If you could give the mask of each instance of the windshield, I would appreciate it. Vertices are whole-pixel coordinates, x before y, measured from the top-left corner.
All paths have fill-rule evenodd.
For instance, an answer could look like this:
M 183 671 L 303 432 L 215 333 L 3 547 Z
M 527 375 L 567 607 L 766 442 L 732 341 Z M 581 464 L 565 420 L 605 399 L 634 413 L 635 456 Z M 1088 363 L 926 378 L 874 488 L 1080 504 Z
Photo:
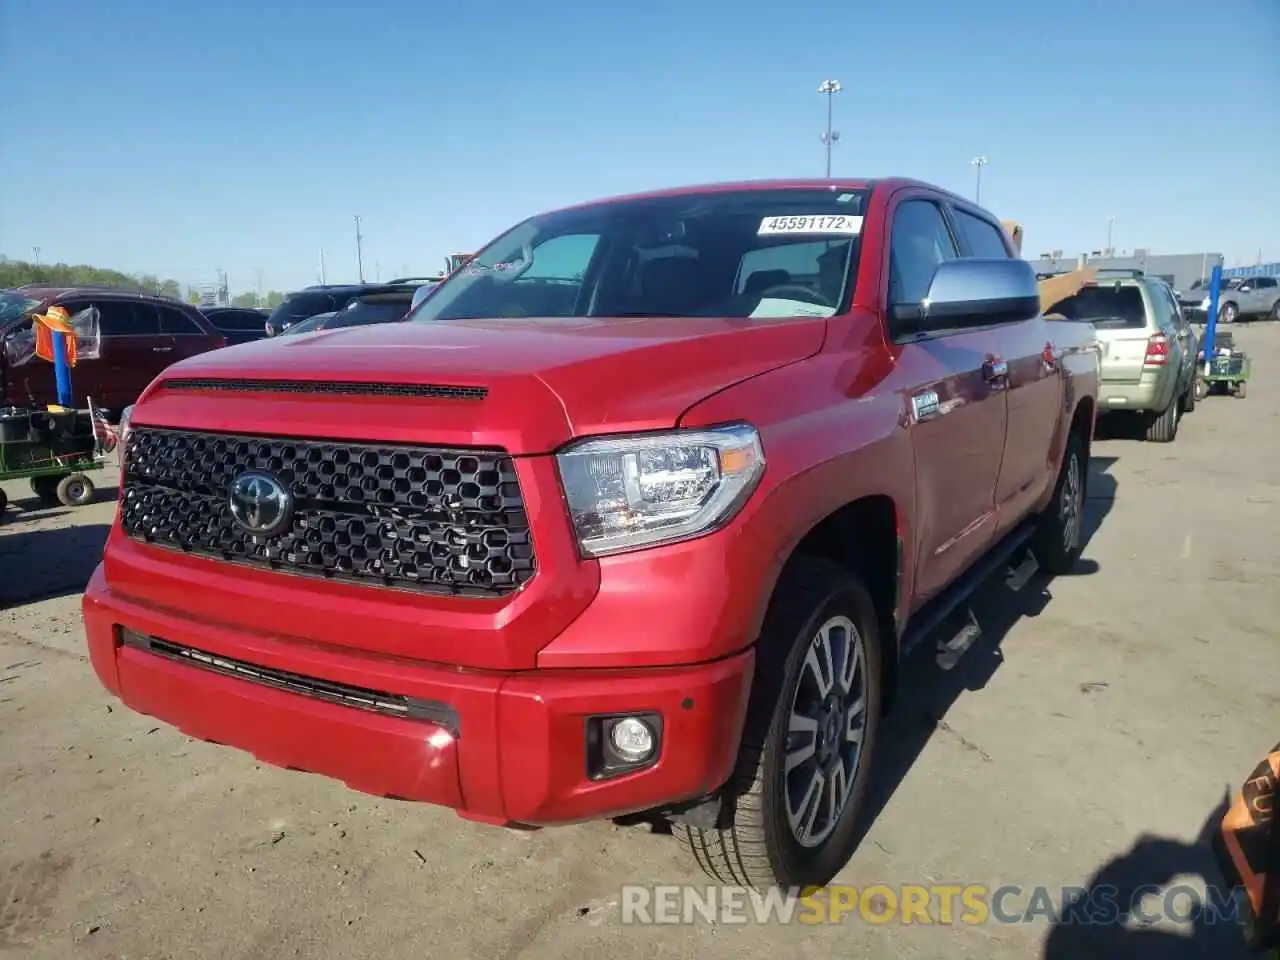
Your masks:
M 17 293 L 2 291 L 0 295 L 0 329 L 29 311 L 39 306 L 41 301 L 34 300 Z
M 1092 322 L 1095 327 L 1106 329 L 1138 329 L 1146 327 L 1146 314 L 1145 303 L 1140 290 L 1136 284 L 1110 284 L 1084 288 L 1054 306 L 1052 312 L 1060 314 L 1068 319 Z
M 283 330 L 280 334 L 285 335 L 299 334 L 321 329 L 325 321 L 336 315 L 332 312 L 324 312 L 310 317 L 292 324 Z
M 412 320 L 541 317 L 712 317 L 771 318 L 831 315 L 849 305 L 867 191 L 797 188 L 693 193 L 608 202 L 536 217 L 522 223 L 486 247 L 469 264 L 441 284 L 412 314 Z

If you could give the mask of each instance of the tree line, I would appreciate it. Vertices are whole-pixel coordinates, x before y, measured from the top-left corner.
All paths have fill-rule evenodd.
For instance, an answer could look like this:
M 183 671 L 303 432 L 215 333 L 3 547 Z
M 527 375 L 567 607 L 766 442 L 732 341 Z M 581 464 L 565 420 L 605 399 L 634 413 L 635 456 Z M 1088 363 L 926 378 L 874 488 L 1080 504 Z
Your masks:
M 24 261 L 8 260 L 0 263 L 0 288 L 14 288 L 33 283 L 60 286 L 99 286 L 146 292 L 183 300 L 193 304 L 200 303 L 200 292 L 197 288 L 188 286 L 185 291 L 176 280 L 143 273 L 134 275 L 115 270 L 80 264 L 37 264 Z M 279 291 L 272 291 L 260 297 L 256 292 L 245 292 L 230 298 L 233 306 L 273 308 L 283 301 L 285 295 Z

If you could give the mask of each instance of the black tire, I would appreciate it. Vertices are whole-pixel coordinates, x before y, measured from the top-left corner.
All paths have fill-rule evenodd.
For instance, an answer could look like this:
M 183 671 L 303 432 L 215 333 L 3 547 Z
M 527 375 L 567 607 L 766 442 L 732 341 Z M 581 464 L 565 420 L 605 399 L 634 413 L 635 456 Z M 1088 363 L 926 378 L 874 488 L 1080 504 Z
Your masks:
M 1193 384 L 1193 393 L 1196 400 L 1199 401 L 1203 400 L 1210 394 L 1210 384 L 1201 375 L 1197 374 Z
M 1150 419 L 1146 429 L 1146 440 L 1150 442 L 1158 442 L 1165 443 L 1172 442 L 1176 439 L 1181 418 L 1181 403 L 1179 398 L 1175 398 L 1163 412 Z
M 1277 300 L 1273 305 L 1268 318 L 1273 321 L 1280 322 L 1280 300 Z
M 33 493 L 45 506 L 53 506 L 59 503 L 58 487 L 61 477 L 55 475 L 51 476 L 40 476 L 31 478 L 30 485 Z
M 4 490 L 0 488 L 0 515 L 3 515 L 8 505 L 8 497 Z
M 1090 454 L 1088 445 L 1079 433 L 1074 431 L 1069 435 L 1052 500 L 1040 517 L 1030 545 L 1033 554 L 1040 568 L 1051 577 L 1066 574 L 1073 568 L 1084 548 L 1084 515 L 1087 493 Z
M 91 480 L 83 474 L 76 473 L 62 478 L 57 485 L 56 492 L 57 498 L 60 503 L 68 507 L 81 506 L 91 502 L 95 493 L 95 489 Z
M 823 560 L 799 558 L 789 563 L 779 581 L 757 645 L 756 678 L 735 771 L 723 790 L 720 823 L 714 829 L 674 823 L 674 833 L 708 875 L 721 883 L 767 889 L 825 885 L 849 861 L 857 844 L 858 816 L 866 794 L 881 711 L 881 643 L 874 606 L 865 587 L 850 570 Z M 848 732 L 854 725 L 857 697 L 824 709 L 842 687 L 833 681 L 843 670 L 830 658 L 832 683 L 811 731 L 796 732 L 793 736 L 812 736 L 813 749 L 792 771 L 787 770 L 789 740 L 794 754 L 799 754 L 789 728 L 799 700 L 808 708 L 811 693 L 821 693 L 812 670 L 826 671 L 809 651 L 834 650 L 836 632 L 844 634 L 846 657 L 860 645 L 862 663 L 853 667 L 846 690 L 861 691 L 861 744 L 855 744 Z M 834 818 L 815 808 L 827 803 L 829 782 L 846 781 L 843 805 Z M 821 780 L 816 802 L 799 804 L 800 829 L 792 827 L 794 797 L 809 798 L 809 790 L 793 791 L 797 785 L 811 786 Z M 831 745 L 856 753 L 855 757 L 827 754 Z M 853 627 L 836 626 L 824 637 L 819 630 L 842 620 Z M 833 778 L 838 763 L 843 776 Z M 824 821 L 818 837 L 817 819 Z M 828 777 L 819 771 L 825 763 Z
M 1238 399 L 1244 399 L 1247 394 L 1246 381 L 1239 381 L 1235 387 L 1234 396 Z
M 1218 317 L 1218 322 L 1224 324 L 1234 324 L 1238 318 L 1238 308 L 1236 304 L 1228 302 L 1220 307 Z

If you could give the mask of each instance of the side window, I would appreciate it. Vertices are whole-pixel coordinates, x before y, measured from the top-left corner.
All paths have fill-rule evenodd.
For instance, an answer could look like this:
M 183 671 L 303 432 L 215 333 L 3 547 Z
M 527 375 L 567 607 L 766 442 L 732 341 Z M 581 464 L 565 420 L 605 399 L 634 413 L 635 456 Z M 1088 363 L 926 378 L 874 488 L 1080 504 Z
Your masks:
M 942 262 L 956 258 L 958 254 L 953 240 L 938 206 L 931 201 L 921 200 L 910 200 L 901 204 L 895 212 L 890 244 L 890 278 L 889 293 L 891 305 L 918 304 L 926 297 L 935 271 Z
M 571 234 L 551 238 L 533 248 L 533 262 L 527 271 L 520 276 L 519 281 L 548 280 L 581 282 L 590 263 L 600 237 L 592 234 Z
M 160 331 L 165 334 L 180 335 L 203 335 L 204 331 L 190 318 L 181 311 L 168 307 L 157 307 L 160 317 Z
M 499 280 L 494 290 L 500 297 L 499 315 L 504 317 L 537 316 L 557 317 L 574 315 L 585 276 L 600 240 L 598 234 L 568 234 L 549 238 L 533 247 L 531 264 L 510 283 L 504 284 Z M 517 258 L 494 267 L 495 272 L 524 266 Z
M 1273 290 L 1280 286 L 1275 277 L 1258 277 L 1255 281 L 1258 288 L 1261 289 Z
M 1178 329 L 1180 314 L 1167 291 L 1165 285 L 1161 283 L 1153 283 L 1148 285 L 1148 292 L 1152 301 L 1156 324 L 1164 332 L 1171 335 Z
M 957 208 L 953 208 L 956 226 L 967 252 L 967 256 L 978 258 L 989 258 L 1008 259 L 1010 255 L 999 230 L 990 222 Z
M 151 336 L 159 334 L 159 317 L 154 307 L 147 303 L 118 300 L 104 300 L 91 304 L 99 310 L 100 335 L 105 336 Z M 72 304 L 65 305 L 70 313 L 89 307 L 91 303 L 79 303 L 72 309 Z

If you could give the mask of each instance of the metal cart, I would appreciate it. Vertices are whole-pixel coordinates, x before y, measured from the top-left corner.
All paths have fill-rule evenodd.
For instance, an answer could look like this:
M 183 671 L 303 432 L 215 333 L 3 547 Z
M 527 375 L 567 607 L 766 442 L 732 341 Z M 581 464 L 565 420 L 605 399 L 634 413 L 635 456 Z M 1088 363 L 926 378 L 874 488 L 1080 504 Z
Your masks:
M 0 480 L 28 479 L 33 491 L 42 502 L 50 505 L 81 506 L 93 500 L 95 485 L 87 474 L 101 469 L 110 458 L 110 450 L 95 420 L 95 411 L 59 410 L 43 410 L 18 407 L 0 408 Z M 0 513 L 7 507 L 7 496 L 0 489 Z
M 1195 386 L 1196 399 L 1200 400 L 1212 394 L 1227 394 L 1243 400 L 1247 394 L 1247 385 L 1251 372 L 1251 359 L 1242 351 L 1235 348 L 1230 333 L 1219 333 L 1216 338 L 1216 346 L 1225 350 L 1213 357 L 1206 369 L 1203 349 L 1199 353 L 1197 359 L 1199 370 Z

